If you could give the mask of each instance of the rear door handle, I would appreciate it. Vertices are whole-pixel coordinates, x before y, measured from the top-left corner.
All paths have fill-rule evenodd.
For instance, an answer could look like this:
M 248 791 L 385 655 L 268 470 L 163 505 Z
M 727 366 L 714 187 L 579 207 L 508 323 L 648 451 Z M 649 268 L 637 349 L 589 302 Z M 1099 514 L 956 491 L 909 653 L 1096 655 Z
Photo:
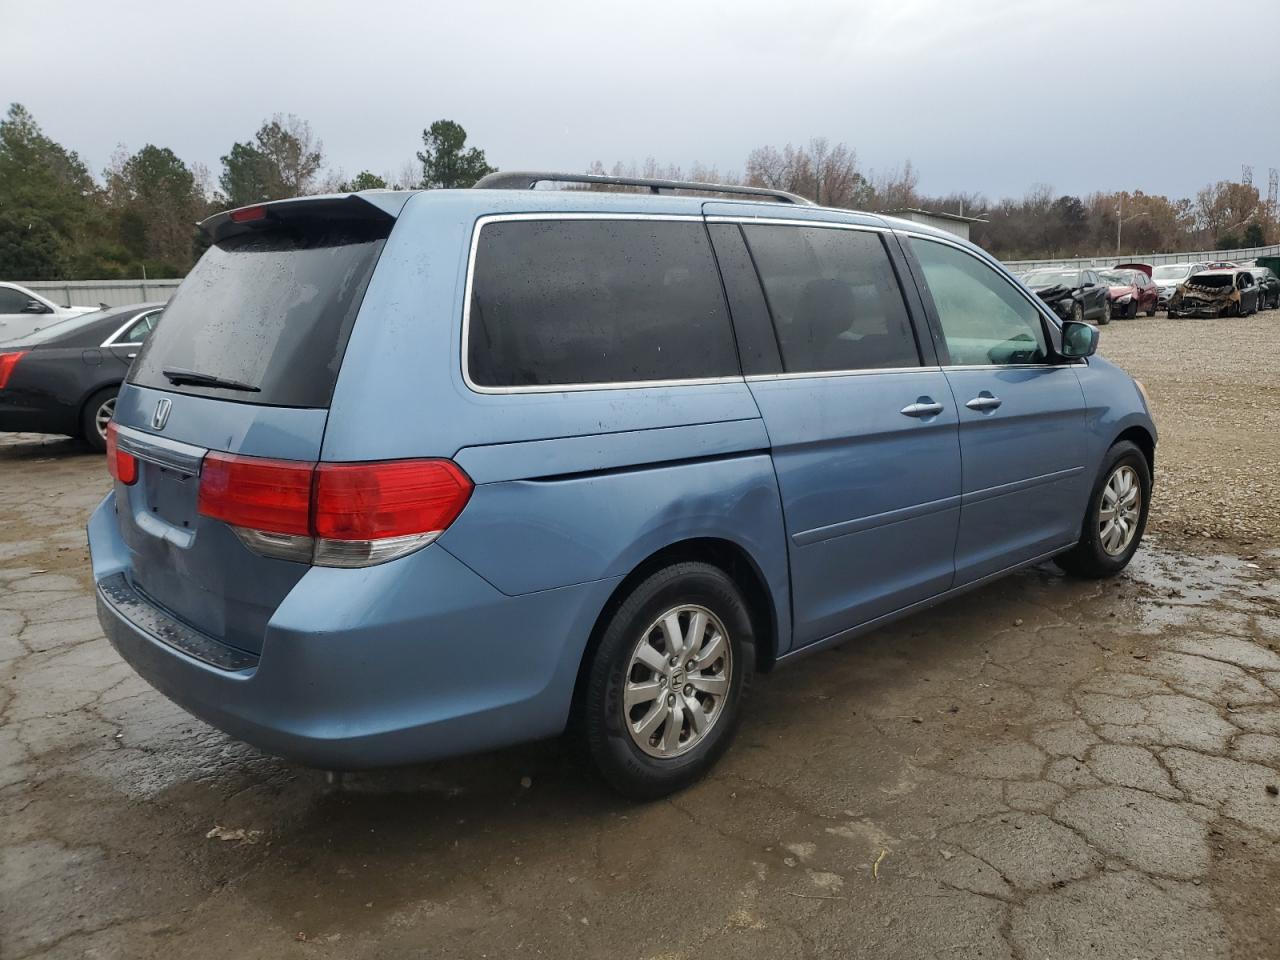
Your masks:
M 1002 400 L 986 391 L 982 391 L 978 396 L 973 398 L 966 402 L 966 407 L 972 410 L 983 412 L 992 411 L 1001 406 Z
M 934 401 L 929 397 L 925 396 L 920 398 L 915 402 L 907 405 L 900 411 L 903 415 L 916 418 L 926 418 L 939 415 L 944 409 L 942 404 Z

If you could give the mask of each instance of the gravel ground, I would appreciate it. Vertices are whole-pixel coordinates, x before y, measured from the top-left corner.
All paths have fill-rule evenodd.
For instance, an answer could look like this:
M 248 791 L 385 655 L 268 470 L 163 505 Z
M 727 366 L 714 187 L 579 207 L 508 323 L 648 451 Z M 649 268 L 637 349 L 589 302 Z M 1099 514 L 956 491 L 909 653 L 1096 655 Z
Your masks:
M 1113 322 L 1101 331 L 1100 352 L 1142 381 L 1148 390 L 1160 435 L 1157 456 L 1157 480 L 1149 529 L 1174 539 L 1211 539 L 1237 548 L 1280 544 L 1280 371 L 1277 367 L 1275 340 L 1280 331 L 1280 312 L 1274 310 L 1243 318 L 1169 320 L 1163 316 Z

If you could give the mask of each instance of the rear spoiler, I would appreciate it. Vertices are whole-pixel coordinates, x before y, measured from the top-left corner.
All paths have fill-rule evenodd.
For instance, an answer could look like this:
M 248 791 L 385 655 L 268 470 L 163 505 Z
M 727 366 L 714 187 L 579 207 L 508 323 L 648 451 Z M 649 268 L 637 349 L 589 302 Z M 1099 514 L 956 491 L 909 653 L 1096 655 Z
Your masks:
M 1125 269 L 1138 271 L 1143 273 L 1150 279 L 1153 273 L 1153 268 L 1150 264 L 1136 263 L 1123 263 L 1115 265 L 1112 269 L 1118 270 Z
M 388 231 L 410 197 L 412 191 L 382 191 L 376 190 L 342 195 L 325 195 L 267 202 L 216 213 L 197 224 L 198 228 L 213 244 L 240 234 L 284 224 L 327 223 L 346 223 L 383 224 Z

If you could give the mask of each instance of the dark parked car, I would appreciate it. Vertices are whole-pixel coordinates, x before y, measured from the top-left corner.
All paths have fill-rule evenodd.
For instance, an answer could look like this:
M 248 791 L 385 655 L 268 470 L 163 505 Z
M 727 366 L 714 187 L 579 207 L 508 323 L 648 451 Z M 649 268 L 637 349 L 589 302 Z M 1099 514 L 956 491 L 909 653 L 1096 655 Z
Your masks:
M 1272 269 L 1259 264 L 1249 268 L 1259 288 L 1258 310 L 1268 310 L 1280 307 L 1280 276 Z
M 151 303 L 96 311 L 53 324 L 23 338 L 0 343 L 0 432 L 33 432 L 62 434 L 82 438 L 92 449 L 105 450 L 106 427 L 114 411 L 116 395 L 132 360 L 156 322 L 165 304 Z
M 1094 321 L 1101 325 L 1110 323 L 1112 307 L 1107 283 L 1092 269 L 1054 268 L 1043 268 L 1029 271 L 1021 278 L 1060 318 L 1081 321 Z

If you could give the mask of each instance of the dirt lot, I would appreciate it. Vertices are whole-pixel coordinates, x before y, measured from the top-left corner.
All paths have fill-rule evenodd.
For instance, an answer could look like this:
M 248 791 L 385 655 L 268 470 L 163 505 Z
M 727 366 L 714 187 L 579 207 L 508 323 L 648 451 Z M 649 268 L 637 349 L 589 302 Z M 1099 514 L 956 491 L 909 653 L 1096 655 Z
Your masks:
M 22 436 L 0 444 L 0 958 L 744 957 L 961 958 L 1276 958 L 1280 949 L 1280 565 L 1280 455 L 1275 434 L 1280 382 L 1269 357 L 1279 313 L 1241 321 L 1119 321 L 1103 331 L 1103 350 L 1147 382 L 1162 429 L 1152 538 L 1123 578 L 1085 585 L 1039 568 L 761 680 L 737 744 L 711 779 L 667 802 L 632 807 L 603 791 L 558 741 L 437 765 L 351 777 L 336 790 L 320 774 L 265 757 L 194 721 L 138 680 L 99 635 L 87 572 L 82 523 L 106 485 L 102 461 L 63 441 Z

